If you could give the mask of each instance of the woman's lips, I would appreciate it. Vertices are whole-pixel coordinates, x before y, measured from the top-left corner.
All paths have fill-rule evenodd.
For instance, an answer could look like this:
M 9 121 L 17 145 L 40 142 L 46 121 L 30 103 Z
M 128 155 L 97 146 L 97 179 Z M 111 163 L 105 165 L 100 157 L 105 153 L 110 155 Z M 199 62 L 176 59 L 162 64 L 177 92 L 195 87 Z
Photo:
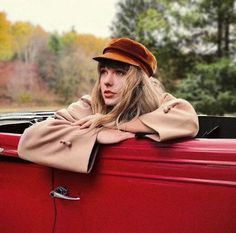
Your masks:
M 108 91 L 104 91 L 104 94 L 105 98 L 111 98 L 117 93 L 115 93 L 111 91 L 107 90 Z

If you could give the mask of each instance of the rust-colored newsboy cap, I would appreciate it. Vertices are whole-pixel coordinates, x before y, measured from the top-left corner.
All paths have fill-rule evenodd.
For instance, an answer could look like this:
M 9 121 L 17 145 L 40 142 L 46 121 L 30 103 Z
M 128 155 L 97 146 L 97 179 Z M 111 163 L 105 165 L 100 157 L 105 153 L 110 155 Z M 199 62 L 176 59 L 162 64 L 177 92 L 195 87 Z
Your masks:
M 143 69 L 149 77 L 152 76 L 155 71 L 157 66 L 157 62 L 154 56 L 145 46 L 138 42 L 128 38 L 116 38 L 111 40 L 109 44 L 105 48 L 102 55 L 92 58 L 97 61 L 101 61 L 105 59 L 108 59 L 122 62 L 137 66 Z

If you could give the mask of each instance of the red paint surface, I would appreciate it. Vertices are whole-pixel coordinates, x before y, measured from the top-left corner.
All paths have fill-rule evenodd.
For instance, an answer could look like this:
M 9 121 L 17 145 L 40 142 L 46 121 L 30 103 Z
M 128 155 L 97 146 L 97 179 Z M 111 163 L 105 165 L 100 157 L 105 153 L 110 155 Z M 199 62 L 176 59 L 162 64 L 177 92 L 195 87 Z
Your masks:
M 48 194 L 52 187 L 51 173 L 52 175 L 51 168 L 42 167 L 31 164 L 17 163 L 6 161 L 0 161 L 0 233 L 51 233 L 53 229 L 54 219 L 54 208 L 53 201 Z
M 1 182 L 0 186 L 1 198 L 4 193 L 9 193 L 7 205 L 1 200 L 0 218 L 4 220 L 6 228 L 0 228 L 0 232 L 8 233 L 15 229 L 19 232 L 25 232 L 26 219 L 31 220 L 27 223 L 32 227 L 30 232 L 52 232 L 54 216 L 56 220 L 54 232 L 61 233 L 81 232 L 86 233 L 124 233 L 128 232 L 137 233 L 173 233 L 236 233 L 236 139 L 200 139 L 162 143 L 157 143 L 143 139 L 131 139 L 116 145 L 101 146 L 92 174 L 81 174 L 58 170 L 54 170 L 53 175 L 50 173 L 51 169 L 28 163 L 17 163 L 13 161 L 0 161 L 1 168 L 0 173 Z M 50 190 L 59 186 L 67 186 L 70 196 L 79 196 L 81 201 L 71 201 L 55 199 L 55 211 L 53 207 L 53 201 L 48 194 Z M 17 137 L 0 134 L 0 147 L 5 148 L 5 158 L 10 157 L 15 153 L 7 153 L 8 149 L 14 151 L 17 145 Z M 42 193 L 39 199 L 35 198 L 35 193 Z M 14 205 L 10 202 L 15 195 Z M 16 208 L 8 208 L 11 204 Z M 23 192 L 25 186 L 29 188 Z M 53 177 L 53 185 L 50 184 Z M 45 226 L 43 231 L 41 225 Z M 5 141 L 1 141 L 3 136 Z
M 8 156 L 17 157 L 18 157 L 17 151 L 17 147 L 20 137 L 20 135 L 18 134 L 4 133 L 0 133 L 0 151 L 3 151 L 0 154 Z

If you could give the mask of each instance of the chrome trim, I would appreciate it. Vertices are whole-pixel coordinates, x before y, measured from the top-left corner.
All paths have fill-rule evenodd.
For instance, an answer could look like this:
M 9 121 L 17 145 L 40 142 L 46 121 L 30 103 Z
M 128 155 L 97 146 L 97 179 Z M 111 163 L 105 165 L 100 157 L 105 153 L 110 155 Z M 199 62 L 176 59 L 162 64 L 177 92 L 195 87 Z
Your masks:
M 55 190 L 54 190 L 49 193 L 49 195 L 53 198 L 58 198 L 62 199 L 67 200 L 77 201 L 80 200 L 80 197 L 73 197 L 67 196 L 68 190 L 68 189 L 62 186 L 57 187 Z

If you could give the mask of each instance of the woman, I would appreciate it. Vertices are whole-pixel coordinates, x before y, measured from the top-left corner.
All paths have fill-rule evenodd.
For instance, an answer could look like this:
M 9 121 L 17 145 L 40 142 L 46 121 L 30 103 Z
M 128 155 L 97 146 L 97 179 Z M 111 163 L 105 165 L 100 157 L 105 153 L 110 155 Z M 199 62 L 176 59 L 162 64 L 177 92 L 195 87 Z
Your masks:
M 94 146 L 96 142 L 104 144 L 115 143 L 137 136 L 147 137 L 157 141 L 162 141 L 179 138 L 190 138 L 195 136 L 198 131 L 198 118 L 196 113 L 191 104 L 186 101 L 181 99 L 177 99 L 168 93 L 165 93 L 158 82 L 152 76 L 156 70 L 157 64 L 156 60 L 152 53 L 145 47 L 141 44 L 128 38 L 120 38 L 112 40 L 104 50 L 102 55 L 94 58 L 98 63 L 98 69 L 99 77 L 92 92 L 92 96 L 85 96 L 75 103 L 73 103 L 66 109 L 62 109 L 56 112 L 55 119 L 48 119 L 47 121 L 38 123 L 26 130 L 22 136 L 18 147 L 19 155 L 25 159 L 55 167 L 74 171 L 80 162 L 82 171 L 87 173 L 90 155 L 93 154 Z M 77 161 L 78 156 L 71 160 L 67 158 L 63 159 L 64 154 L 72 151 L 72 148 L 84 159 Z M 42 162 L 42 153 L 48 155 Z M 59 142 L 55 146 L 55 141 Z M 52 147 L 50 142 L 54 142 Z M 64 136 L 65 140 L 60 139 Z

